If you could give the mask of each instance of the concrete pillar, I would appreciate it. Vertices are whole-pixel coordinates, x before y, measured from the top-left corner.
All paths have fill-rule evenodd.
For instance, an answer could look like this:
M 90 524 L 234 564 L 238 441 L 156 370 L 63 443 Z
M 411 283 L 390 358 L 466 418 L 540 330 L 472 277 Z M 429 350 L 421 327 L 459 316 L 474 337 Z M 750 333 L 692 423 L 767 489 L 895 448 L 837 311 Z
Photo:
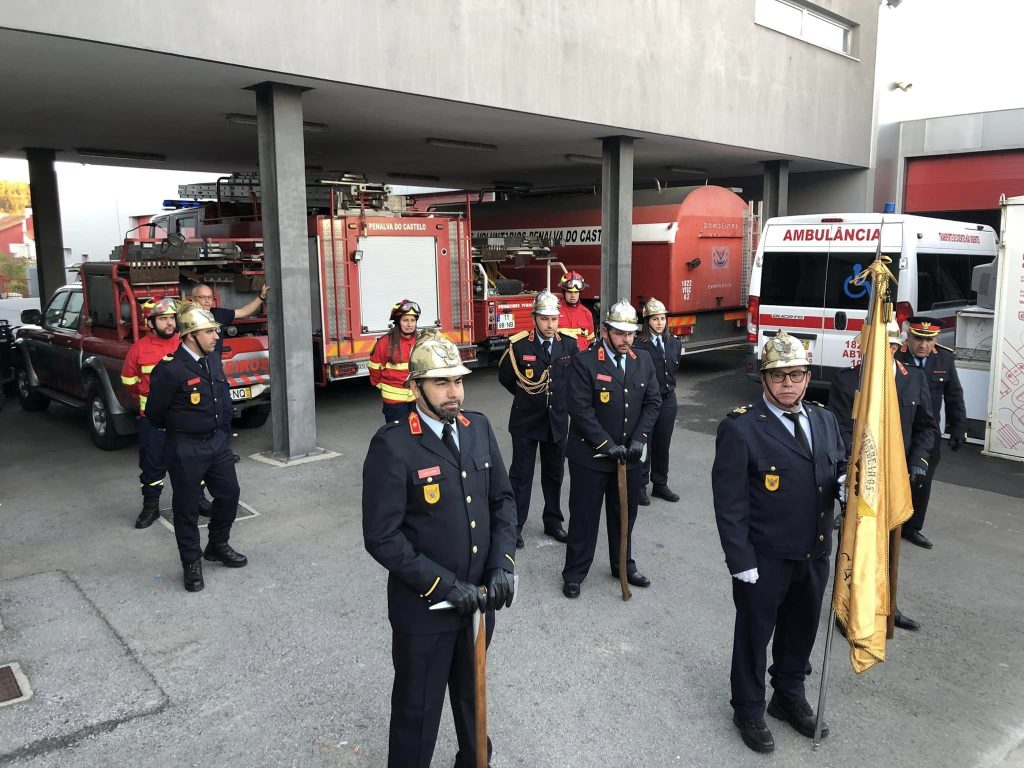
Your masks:
M 53 293 L 67 282 L 66 277 L 58 185 L 54 166 L 55 150 L 39 148 L 26 148 L 25 152 L 29 168 L 30 188 L 36 247 L 40 304 L 43 309 Z
M 601 228 L 601 317 L 620 298 L 631 299 L 633 179 L 634 138 L 614 135 L 603 139 Z
M 765 170 L 763 180 L 763 215 L 765 219 L 775 217 L 788 215 L 789 169 L 789 160 L 776 160 L 764 163 Z
M 266 278 L 270 288 L 267 307 L 271 361 L 273 456 L 286 462 L 317 453 L 312 352 L 312 332 L 309 308 L 311 303 L 307 235 L 302 93 L 305 89 L 277 83 L 263 83 L 256 86 L 260 178 Z

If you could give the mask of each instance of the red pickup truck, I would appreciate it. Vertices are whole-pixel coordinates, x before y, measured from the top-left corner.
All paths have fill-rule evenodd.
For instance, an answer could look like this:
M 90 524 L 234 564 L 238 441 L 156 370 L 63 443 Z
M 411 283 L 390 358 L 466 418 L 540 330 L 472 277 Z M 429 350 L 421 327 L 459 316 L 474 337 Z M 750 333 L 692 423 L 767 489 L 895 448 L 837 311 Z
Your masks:
M 179 295 L 181 274 L 208 280 L 222 302 L 226 293 L 237 300 L 238 287 L 259 290 L 260 282 L 251 280 L 255 272 L 232 271 L 230 264 L 211 261 L 194 265 L 181 261 L 156 264 L 125 260 L 83 263 L 80 271 L 81 283 L 65 286 L 56 291 L 42 312 L 34 309 L 23 311 L 14 341 L 17 395 L 24 410 L 41 411 L 53 400 L 86 412 L 93 443 L 107 451 L 123 446 L 126 436 L 136 432 L 137 405 L 121 383 L 121 368 L 129 347 L 148 329 L 140 305 L 147 299 Z M 226 328 L 222 357 L 240 427 L 262 426 L 270 414 L 269 356 L 264 318 L 246 319 Z

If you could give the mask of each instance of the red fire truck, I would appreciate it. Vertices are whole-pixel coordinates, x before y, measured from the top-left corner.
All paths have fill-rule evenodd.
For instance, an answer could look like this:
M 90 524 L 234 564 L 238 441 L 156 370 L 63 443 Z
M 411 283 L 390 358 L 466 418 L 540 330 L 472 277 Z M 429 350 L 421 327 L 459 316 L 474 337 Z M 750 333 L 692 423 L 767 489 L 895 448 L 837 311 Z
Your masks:
M 406 210 L 403 198 L 390 195 L 390 187 L 367 183 L 364 178 L 349 175 L 327 176 L 320 174 L 307 183 L 307 232 L 310 263 L 315 380 L 319 385 L 368 374 L 369 355 L 377 338 L 387 331 L 392 303 L 405 297 L 421 305 L 420 327 L 436 326 L 458 345 L 463 360 L 475 360 L 470 232 L 465 216 Z M 255 174 L 236 174 L 214 182 L 179 186 L 180 201 L 164 201 L 177 209 L 152 219 L 151 228 L 206 237 L 262 237 L 259 179 Z
M 746 341 L 746 289 L 756 229 L 750 207 L 735 193 L 722 187 L 704 186 L 637 191 L 634 195 L 632 238 L 632 302 L 639 307 L 647 297 L 655 296 L 667 305 L 670 330 L 681 338 L 684 354 L 742 344 Z M 475 238 L 534 238 L 551 243 L 547 258 L 506 260 L 499 268 L 503 277 L 519 279 L 530 290 L 546 288 L 553 263 L 581 273 L 590 285 L 581 298 L 595 309 L 601 292 L 600 260 L 601 228 L 600 197 L 590 194 L 531 196 L 472 205 L 472 222 Z M 551 280 L 556 284 L 560 269 Z

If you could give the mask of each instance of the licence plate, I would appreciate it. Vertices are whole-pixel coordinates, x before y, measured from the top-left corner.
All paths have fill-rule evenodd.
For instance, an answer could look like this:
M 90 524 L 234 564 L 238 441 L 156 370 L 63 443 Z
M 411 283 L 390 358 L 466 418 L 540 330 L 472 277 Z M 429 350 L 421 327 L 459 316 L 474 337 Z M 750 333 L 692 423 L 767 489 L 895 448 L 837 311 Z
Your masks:
M 251 387 L 243 387 L 241 388 L 234 388 L 230 389 L 230 397 L 232 401 L 238 401 L 251 399 Z
M 514 314 L 500 314 L 497 318 L 497 330 L 511 330 L 515 328 L 515 321 Z

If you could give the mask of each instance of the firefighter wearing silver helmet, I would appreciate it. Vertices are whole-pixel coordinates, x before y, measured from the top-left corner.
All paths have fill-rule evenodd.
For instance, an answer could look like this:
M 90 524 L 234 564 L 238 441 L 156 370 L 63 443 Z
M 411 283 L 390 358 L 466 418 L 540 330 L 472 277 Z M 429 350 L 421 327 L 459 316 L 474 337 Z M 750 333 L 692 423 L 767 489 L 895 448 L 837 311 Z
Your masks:
M 570 375 L 568 405 L 571 422 L 566 452 L 570 476 L 570 519 L 566 559 L 563 571 L 563 593 L 570 599 L 578 597 L 595 555 L 602 504 L 605 508 L 609 547 L 609 563 L 612 575 L 618 578 L 620 567 L 625 568 L 629 583 L 638 587 L 650 586 L 650 579 L 640 572 L 632 556 L 631 539 L 640 494 L 641 460 L 661 404 L 658 382 L 650 356 L 644 352 L 634 352 L 632 345 L 638 328 L 636 310 L 623 298 L 610 307 L 602 325 L 600 342 L 575 357 Z M 621 530 L 617 469 L 619 463 L 626 464 L 628 531 Z M 620 538 L 627 536 L 627 563 L 619 563 Z
M 181 344 L 174 353 L 163 358 L 153 372 L 146 414 L 155 427 L 166 430 L 168 446 L 168 468 L 173 490 L 172 506 L 175 535 L 183 568 L 185 589 L 193 593 L 205 587 L 201 560 L 216 561 L 232 569 L 247 565 L 247 558 L 233 549 L 228 542 L 240 495 L 233 454 L 230 447 L 232 408 L 228 386 L 217 349 L 219 324 L 209 311 L 193 303 L 179 305 L 177 321 Z M 204 481 L 212 496 L 207 547 L 201 550 L 198 524 L 199 505 Z
M 649 480 L 654 482 L 651 495 L 669 502 L 677 502 L 680 498 L 668 485 L 669 454 L 678 408 L 675 393 L 676 378 L 682 350 L 678 338 L 669 332 L 666 305 L 655 297 L 649 297 L 642 307 L 643 319 L 641 329 L 634 343 L 634 349 L 643 350 L 649 354 L 654 365 L 662 401 L 658 416 L 652 431 L 648 452 L 644 462 L 641 483 L 640 505 L 646 506 L 650 504 L 646 488 Z
M 535 297 L 533 313 L 534 329 L 516 334 L 509 339 L 509 346 L 499 362 L 498 380 L 514 397 L 508 424 L 513 446 L 513 454 L 509 475 L 517 505 L 517 548 L 525 545 L 522 532 L 529 514 L 536 457 L 539 448 L 541 467 L 541 483 L 544 499 L 543 532 L 563 544 L 567 539 L 560 501 L 564 467 L 564 455 L 568 429 L 567 386 L 571 363 L 578 350 L 577 341 L 558 332 L 560 310 L 558 298 L 552 292 L 542 291 Z
M 422 330 L 409 355 L 409 385 L 416 398 L 416 408 L 403 420 L 388 423 L 373 437 L 364 462 L 362 507 L 364 544 L 370 555 L 389 571 L 388 612 L 392 628 L 392 656 L 394 668 L 388 766 L 430 765 L 446 686 L 449 690 L 459 748 L 454 765 L 468 768 L 475 764 L 476 738 L 474 715 L 472 616 L 475 611 L 485 612 L 489 639 L 494 621 L 494 611 L 510 606 L 514 595 L 516 520 L 513 496 L 493 431 L 483 413 L 461 410 L 464 374 L 469 374 L 455 345 L 435 329 Z M 448 600 L 452 609 L 430 611 L 430 606 Z
M 719 425 L 711 478 L 716 520 L 729 574 L 736 611 L 730 680 L 733 721 L 745 745 L 761 754 L 774 751 L 774 739 L 764 719 L 766 700 L 765 669 L 769 669 L 774 692 L 766 711 L 808 737 L 814 736 L 815 715 L 805 696 L 804 685 L 828 577 L 834 507 L 846 465 L 846 452 L 835 416 L 821 406 L 803 399 L 810 379 L 810 361 L 801 342 L 782 331 L 764 344 L 761 360 L 762 397 L 752 404 L 734 409 Z M 772 665 L 768 666 L 767 647 L 774 632 Z

